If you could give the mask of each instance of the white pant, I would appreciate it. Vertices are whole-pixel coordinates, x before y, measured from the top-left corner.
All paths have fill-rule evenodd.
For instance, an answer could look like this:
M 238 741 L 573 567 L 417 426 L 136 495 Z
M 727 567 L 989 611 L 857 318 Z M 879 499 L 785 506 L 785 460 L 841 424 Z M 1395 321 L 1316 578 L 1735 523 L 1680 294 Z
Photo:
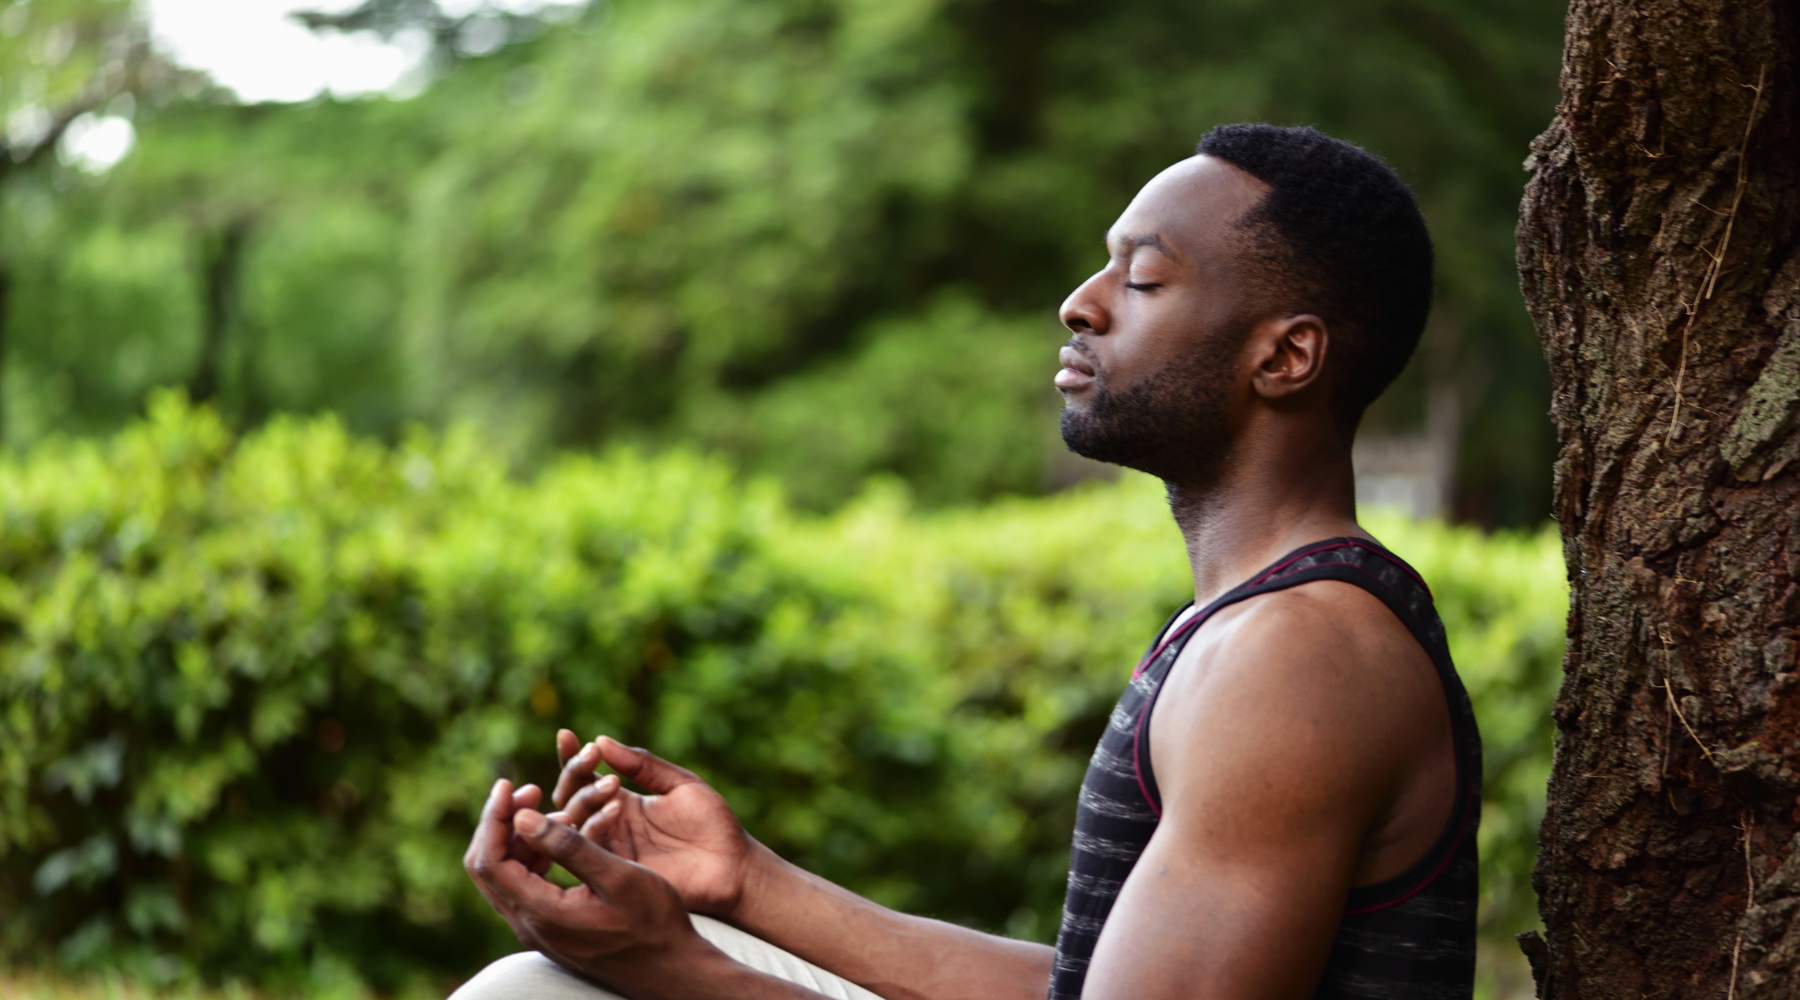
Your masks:
M 566 970 L 538 952 L 528 951 L 512 954 L 488 966 L 452 994 L 451 1000 L 622 1000 L 616 995 Z M 708 917 L 696 915 L 691 917 L 695 929 L 721 951 L 746 966 L 807 988 L 834 1000 L 882 1000 L 875 994 L 738 929 Z

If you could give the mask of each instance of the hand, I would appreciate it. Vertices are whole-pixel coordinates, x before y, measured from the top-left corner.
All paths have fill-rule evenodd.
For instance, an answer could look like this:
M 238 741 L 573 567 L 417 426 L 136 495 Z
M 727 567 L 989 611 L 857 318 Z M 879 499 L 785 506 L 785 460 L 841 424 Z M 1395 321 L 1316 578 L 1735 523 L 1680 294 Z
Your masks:
M 583 747 L 568 729 L 558 732 L 558 752 L 565 765 L 552 797 L 559 810 L 550 818 L 579 829 L 582 835 L 619 856 L 640 863 L 668 880 L 689 910 L 729 918 L 742 901 L 754 845 L 721 795 L 696 775 L 640 749 L 629 748 L 605 735 Z M 619 774 L 654 793 L 643 796 L 623 789 Z M 595 769 L 602 761 L 618 774 L 595 779 Z
M 465 858 L 465 868 L 486 899 L 505 918 L 523 944 L 539 951 L 566 968 L 617 989 L 651 983 L 669 984 L 685 969 L 694 969 L 697 959 L 719 956 L 694 930 L 675 888 L 653 871 L 607 852 L 572 829 L 530 808 L 515 805 L 522 796 L 504 778 L 493 785 Z M 521 844 L 535 857 L 555 861 L 581 881 L 576 887 L 564 890 L 531 871 L 516 853 Z
M 509 832 L 505 853 L 505 857 L 518 861 L 535 874 L 544 875 L 554 862 L 549 858 L 540 854 L 531 844 L 515 832 Z M 539 809 L 543 796 L 542 789 L 536 785 L 528 783 L 511 790 L 507 808 L 507 816 L 519 809 Z

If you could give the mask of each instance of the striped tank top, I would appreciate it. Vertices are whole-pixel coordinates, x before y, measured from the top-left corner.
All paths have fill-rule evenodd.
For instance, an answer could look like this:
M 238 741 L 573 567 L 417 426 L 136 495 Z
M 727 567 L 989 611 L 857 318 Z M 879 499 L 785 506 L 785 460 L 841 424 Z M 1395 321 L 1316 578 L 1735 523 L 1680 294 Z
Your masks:
M 1478 879 L 1476 833 L 1480 812 L 1481 744 L 1470 702 L 1450 659 L 1445 634 L 1427 587 L 1413 569 L 1383 548 L 1360 538 L 1335 538 L 1301 547 L 1171 629 L 1182 613 L 1170 617 L 1138 665 L 1094 753 L 1080 791 L 1065 902 L 1049 992 L 1050 1000 L 1078 1000 L 1100 931 L 1125 880 L 1157 828 L 1162 805 L 1150 759 L 1148 721 L 1159 690 L 1189 639 L 1219 609 L 1254 596 L 1325 578 L 1355 584 L 1380 599 L 1413 634 L 1437 667 L 1449 706 L 1456 762 L 1456 807 L 1435 844 L 1405 872 L 1375 884 L 1351 888 L 1321 979 L 1313 995 L 1318 1000 L 1357 998 L 1388 1000 L 1466 1000 L 1472 993 Z

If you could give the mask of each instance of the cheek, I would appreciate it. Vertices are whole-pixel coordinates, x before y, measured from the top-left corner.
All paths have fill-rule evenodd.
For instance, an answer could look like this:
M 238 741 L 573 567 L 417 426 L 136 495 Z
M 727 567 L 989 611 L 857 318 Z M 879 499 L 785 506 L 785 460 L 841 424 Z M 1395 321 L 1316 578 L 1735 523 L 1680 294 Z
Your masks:
M 1158 370 L 1197 347 L 1195 339 L 1203 330 L 1194 313 L 1193 304 L 1180 295 L 1166 291 L 1152 294 L 1133 294 L 1134 301 L 1129 304 L 1110 346 L 1117 372 L 1145 373 Z

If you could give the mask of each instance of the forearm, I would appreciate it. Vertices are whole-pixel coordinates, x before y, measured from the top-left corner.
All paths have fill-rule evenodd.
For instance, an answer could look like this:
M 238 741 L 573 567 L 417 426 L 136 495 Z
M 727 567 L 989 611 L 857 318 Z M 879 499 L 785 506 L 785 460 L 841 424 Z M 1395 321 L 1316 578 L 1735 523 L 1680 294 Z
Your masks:
M 890 1000 L 1040 1000 L 1046 994 L 1054 951 L 1046 946 L 991 935 L 940 921 L 898 913 L 793 866 L 758 844 L 753 849 L 743 897 L 729 918 L 747 931 Z

